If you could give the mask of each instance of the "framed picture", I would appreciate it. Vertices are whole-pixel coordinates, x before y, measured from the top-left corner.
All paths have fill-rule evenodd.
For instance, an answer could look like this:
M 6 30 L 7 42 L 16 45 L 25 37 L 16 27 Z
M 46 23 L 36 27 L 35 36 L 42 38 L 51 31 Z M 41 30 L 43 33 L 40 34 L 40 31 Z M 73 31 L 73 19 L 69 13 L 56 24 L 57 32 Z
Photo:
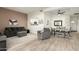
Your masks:
M 17 25 L 18 24 L 17 20 L 13 20 L 9 19 L 9 24 L 12 25 Z
M 62 26 L 62 20 L 55 20 L 54 22 L 54 26 Z

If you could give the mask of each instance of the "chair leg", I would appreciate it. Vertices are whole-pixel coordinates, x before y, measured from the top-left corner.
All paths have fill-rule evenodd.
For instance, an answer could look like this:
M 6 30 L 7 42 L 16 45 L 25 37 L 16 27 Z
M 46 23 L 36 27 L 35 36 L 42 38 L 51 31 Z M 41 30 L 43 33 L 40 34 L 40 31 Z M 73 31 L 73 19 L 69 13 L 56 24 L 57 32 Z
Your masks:
M 64 31 L 64 37 L 65 39 L 66 34 Z

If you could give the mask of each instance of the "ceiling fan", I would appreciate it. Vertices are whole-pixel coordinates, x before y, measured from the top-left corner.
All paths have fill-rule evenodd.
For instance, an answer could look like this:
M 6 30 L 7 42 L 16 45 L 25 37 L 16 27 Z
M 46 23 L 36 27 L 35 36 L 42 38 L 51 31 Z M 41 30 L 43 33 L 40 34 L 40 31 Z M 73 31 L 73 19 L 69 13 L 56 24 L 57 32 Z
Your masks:
M 42 8 L 40 11 L 41 12 L 43 12 Z
M 58 10 L 57 14 L 64 14 L 66 12 L 64 11 Z

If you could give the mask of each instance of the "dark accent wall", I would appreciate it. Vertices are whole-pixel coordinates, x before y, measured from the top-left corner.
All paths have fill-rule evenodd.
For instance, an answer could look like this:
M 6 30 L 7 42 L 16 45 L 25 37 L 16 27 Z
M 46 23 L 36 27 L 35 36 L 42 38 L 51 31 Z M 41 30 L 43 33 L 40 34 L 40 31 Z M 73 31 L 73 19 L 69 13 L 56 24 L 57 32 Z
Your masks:
M 7 27 L 13 27 L 13 26 L 14 25 L 9 25 L 9 19 L 13 19 L 11 20 L 16 19 L 18 23 L 18 25 L 14 26 L 15 27 L 19 27 L 23 26 L 23 27 L 27 28 L 27 14 L 25 14 L 18 12 L 10 10 L 0 7 L 0 32 L 3 32 L 6 26 Z

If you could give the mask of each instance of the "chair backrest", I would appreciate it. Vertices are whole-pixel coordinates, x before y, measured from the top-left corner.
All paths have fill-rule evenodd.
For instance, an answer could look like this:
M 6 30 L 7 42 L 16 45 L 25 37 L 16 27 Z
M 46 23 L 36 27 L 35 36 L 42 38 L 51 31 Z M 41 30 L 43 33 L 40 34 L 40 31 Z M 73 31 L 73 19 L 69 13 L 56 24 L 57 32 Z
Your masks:
M 48 28 L 44 28 L 44 32 L 45 32 L 49 31 L 50 33 L 50 29 Z

